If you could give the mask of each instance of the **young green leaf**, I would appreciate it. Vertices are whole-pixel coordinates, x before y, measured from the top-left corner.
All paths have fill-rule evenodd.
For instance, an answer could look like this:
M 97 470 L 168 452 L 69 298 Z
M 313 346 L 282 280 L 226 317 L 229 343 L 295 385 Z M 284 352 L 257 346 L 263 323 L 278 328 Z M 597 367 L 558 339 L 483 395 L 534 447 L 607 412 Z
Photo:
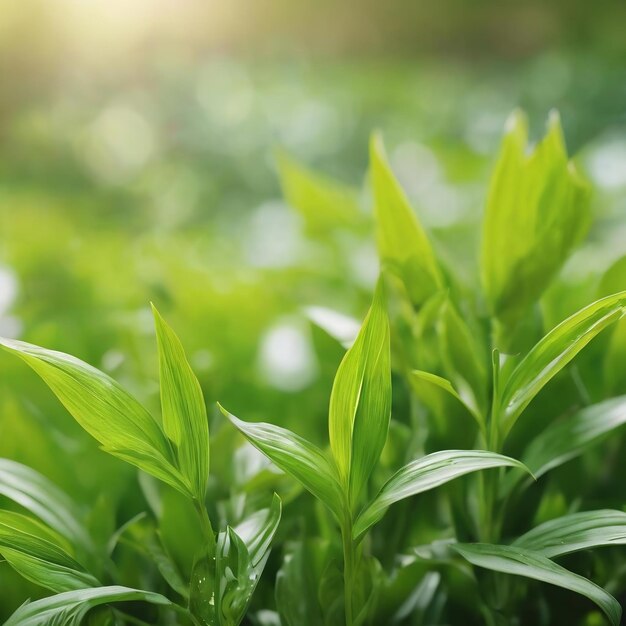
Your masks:
M 279 525 L 282 513 L 282 503 L 280 497 L 274 493 L 270 507 L 256 512 L 235 527 L 234 530 L 239 537 L 243 540 L 247 548 L 252 566 L 256 568 L 261 562 L 267 553 Z
M 65 539 L 55 531 L 40 522 L 15 512 L 0 510 L 0 554 L 18 573 L 32 582 L 56 592 L 66 591 L 99 585 L 98 581 L 81 566 L 70 553 L 71 548 Z
M 508 120 L 500 154 L 492 179 L 485 212 L 481 264 L 482 282 L 494 315 L 510 326 L 514 326 L 531 304 L 536 301 L 571 252 L 587 231 L 589 220 L 589 188 L 568 160 L 558 114 L 554 112 L 550 115 L 547 134 L 530 156 L 526 154 L 527 134 L 527 120 L 521 112 L 515 112 Z
M 187 360 L 182 344 L 174 332 L 153 306 L 153 310 L 159 351 L 159 361 L 162 415 L 164 432 L 174 445 L 178 467 L 183 475 L 187 478 L 198 501 L 203 503 L 209 471 L 209 435 L 206 408 L 200 385 Z
M 89 554 L 94 550 L 91 539 L 80 519 L 81 515 L 77 506 L 66 494 L 47 478 L 29 467 L 12 460 L 0 458 L 0 494 L 10 499 L 35 515 L 70 542 L 74 548 Z
M 349 493 L 351 503 L 355 503 L 379 458 L 387 437 L 391 408 L 391 380 L 389 326 L 385 305 L 382 280 L 379 280 L 371 307 L 354 344 L 347 352 L 338 369 L 331 394 L 329 413 L 329 431 L 331 447 L 345 493 Z
M 555 563 L 541 554 L 516 547 L 502 545 L 482 544 L 458 544 L 452 546 L 458 553 L 475 566 L 503 573 L 521 576 L 544 582 L 576 592 L 588 598 L 598 605 L 606 614 L 613 626 L 618 626 L 621 618 L 621 608 L 619 602 L 602 588 L 585 578 L 569 571 Z
M 160 594 L 117 586 L 110 586 L 70 591 L 23 604 L 9 618 L 3 626 L 50 626 L 54 625 L 73 626 L 80 626 L 83 619 L 91 609 L 101 605 L 113 602 L 136 601 L 143 601 L 172 608 L 176 607 L 168 599 Z
M 177 564 L 163 544 L 163 540 L 154 522 L 147 517 L 145 513 L 140 513 L 117 530 L 110 540 L 108 546 L 109 553 L 112 553 L 118 543 L 123 543 L 147 558 L 153 562 L 161 575 L 170 587 L 185 599 L 189 599 L 189 588 L 183 577 Z
M 449 380 L 440 376 L 420 370 L 412 370 L 407 375 L 408 381 L 418 398 L 423 402 L 432 410 L 438 413 L 443 413 L 445 405 L 445 398 L 449 396 L 459 403 L 474 419 L 480 428 L 484 431 L 484 421 L 481 415 L 465 402 L 458 391 Z
M 300 483 L 306 489 L 328 506 L 340 520 L 342 510 L 342 497 L 337 475 L 331 464 L 320 449 L 297 435 L 286 429 L 266 423 L 248 423 L 240 420 L 220 406 L 221 411 L 246 438 L 253 445 L 270 459 L 273 463 Z
M 245 616 L 248 605 L 261 576 L 269 555 L 270 544 L 278 527 L 281 515 L 281 501 L 275 493 L 270 508 L 259 511 L 248 518 L 238 526 L 241 535 L 234 529 L 229 527 L 218 535 L 214 556 L 209 555 L 197 562 L 192 575 L 190 606 L 203 622 L 215 626 L 238 626 Z
M 552 423 L 531 442 L 524 452 L 521 460 L 530 470 L 536 478 L 578 456 L 603 439 L 605 435 L 626 422 L 626 396 L 619 396 L 584 408 L 564 418 Z M 508 493 L 519 481 L 521 474 L 512 471 L 505 479 L 503 486 L 504 493 Z
M 215 563 L 216 567 L 216 587 L 215 602 L 218 615 L 218 625 L 223 626 L 239 626 L 245 615 L 247 607 L 258 582 L 260 574 L 253 566 L 246 545 L 232 528 L 228 527 L 226 531 L 218 534 Z M 260 564 L 261 570 L 263 569 L 267 556 L 265 555 Z
M 191 486 L 175 467 L 170 444 L 159 425 L 141 405 L 116 382 L 104 373 L 76 358 L 63 353 L 49 350 L 16 340 L 0 339 L 0 346 L 22 358 L 47 384 L 78 423 L 90 434 L 102 444 L 104 450 L 136 466 L 160 479 L 186 494 L 190 494 Z
M 542 338 L 531 350 L 515 369 L 506 382 L 500 403 L 502 428 L 505 435 L 510 430 L 521 413 L 543 387 L 585 347 L 592 339 L 608 326 L 622 317 L 626 311 L 626 290 L 601 299 L 585 307 L 562 322 Z
M 450 300 L 446 299 L 443 303 L 438 324 L 438 329 L 442 359 L 446 372 L 453 382 L 463 400 L 464 404 L 471 408 L 472 413 L 478 420 L 480 427 L 484 427 L 484 415 L 486 411 L 487 377 L 486 357 L 483 346 L 456 309 Z
M 484 469 L 509 466 L 525 469 L 524 465 L 516 460 L 493 452 L 478 450 L 450 450 L 436 452 L 414 461 L 399 470 L 385 483 L 376 497 L 365 507 L 356 520 L 353 531 L 353 538 L 358 541 L 369 528 L 381 519 L 390 505 L 403 499 L 437 487 L 465 474 Z
M 524 550 L 528 550 L 538 553 L 550 558 L 582 550 L 604 546 L 622 545 L 626 544 L 626 513 L 616 510 L 595 510 L 575 513 L 551 520 L 536 527 L 515 540 L 512 545 Z
M 396 179 L 387 158 L 381 136 L 374 134 L 370 142 L 370 163 L 374 200 L 374 207 L 379 255 L 383 266 L 388 267 L 402 279 L 414 304 L 419 305 L 443 287 L 443 278 L 433 250 L 426 234 L 400 185 Z

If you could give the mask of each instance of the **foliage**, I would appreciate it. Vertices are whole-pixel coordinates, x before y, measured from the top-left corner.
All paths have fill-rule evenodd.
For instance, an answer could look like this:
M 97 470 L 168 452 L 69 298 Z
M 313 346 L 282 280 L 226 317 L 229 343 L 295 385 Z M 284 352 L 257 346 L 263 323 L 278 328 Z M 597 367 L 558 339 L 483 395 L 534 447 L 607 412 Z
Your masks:
M 129 319 L 105 323 L 112 347 L 126 331 L 133 356 L 112 377 L 106 358 L 99 369 L 73 356 L 13 338 L 0 339 L 4 351 L 22 360 L 44 381 L 66 410 L 50 403 L 46 392 L 28 397 L 37 384 L 7 358 L 5 412 L 16 414 L 25 425 L 15 436 L 38 445 L 41 455 L 10 454 L 0 461 L 0 551 L 25 599 L 33 589 L 36 599 L 14 609 L 8 624 L 80 623 L 88 614 L 93 623 L 295 626 L 552 623 L 620 622 L 625 584 L 619 557 L 626 541 L 620 429 L 626 419 L 624 378 L 614 372 L 624 358 L 625 266 L 619 259 L 603 275 L 571 285 L 563 274 L 592 226 L 589 185 L 568 158 L 558 115 L 550 114 L 546 136 L 529 153 L 527 123 L 519 111 L 509 119 L 487 196 L 479 262 L 470 280 L 450 253 L 446 235 L 427 227 L 399 180 L 379 134 L 371 136 L 368 185 L 364 193 L 310 170 L 282 151 L 277 158 L 285 197 L 306 228 L 301 243 L 326 252 L 338 265 L 318 272 L 334 288 L 293 316 L 310 335 L 319 379 L 299 391 L 268 392 L 256 379 L 264 370 L 233 369 L 229 357 L 253 358 L 249 343 L 277 314 L 277 291 L 315 275 L 315 266 L 270 274 L 266 286 L 251 286 L 239 300 L 226 283 L 204 295 L 195 264 L 172 254 L 169 286 L 179 296 L 181 340 L 153 306 L 159 361 L 146 358 L 140 331 L 120 330 Z M 379 278 L 356 287 L 342 274 L 356 248 L 343 244 L 352 237 L 377 245 Z M 350 312 L 361 318 L 364 300 L 371 301 L 362 323 L 333 307 L 333 294 L 347 288 L 356 294 Z M 73 345 L 48 332 L 45 324 L 26 333 L 37 343 Z M 207 353 L 186 353 L 187 337 L 194 347 L 209 336 L 215 363 L 205 368 Z M 169 290 L 156 285 L 153 297 L 169 302 Z M 296 347 L 287 341 L 277 351 L 287 358 Z M 203 309 L 224 308 L 207 322 Z M 78 336 L 76 353 L 90 353 Z

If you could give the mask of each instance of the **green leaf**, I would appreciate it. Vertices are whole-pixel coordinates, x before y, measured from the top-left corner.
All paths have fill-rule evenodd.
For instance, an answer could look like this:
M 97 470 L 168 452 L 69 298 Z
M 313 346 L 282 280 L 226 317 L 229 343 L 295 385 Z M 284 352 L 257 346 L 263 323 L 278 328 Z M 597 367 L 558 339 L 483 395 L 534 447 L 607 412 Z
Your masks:
M 319 174 L 299 164 L 282 151 L 277 154 L 278 169 L 282 188 L 286 201 L 302 215 L 310 232 L 314 234 L 323 234 L 338 227 L 351 227 L 364 221 L 358 203 L 358 195 L 355 189 Z
M 118 543 L 124 543 L 153 562 L 161 575 L 171 588 L 185 598 L 189 599 L 189 589 L 187 584 L 184 580 L 178 566 L 163 544 L 163 540 L 153 521 L 147 518 L 145 513 L 140 513 L 125 524 L 112 536 L 108 546 L 111 553 Z
M 274 493 L 270 507 L 256 512 L 235 527 L 234 530 L 239 537 L 243 540 L 247 548 L 252 566 L 255 568 L 260 564 L 269 550 L 271 543 L 278 528 L 282 513 L 282 503 L 280 497 Z
M 245 543 L 232 528 L 228 527 L 225 532 L 219 533 L 217 542 L 216 555 L 216 603 L 219 615 L 219 623 L 223 626 L 239 626 L 245 615 L 250 601 L 258 582 L 267 558 L 266 552 L 256 568 L 252 562 Z
M 613 626 L 618 626 L 621 618 L 621 608 L 617 600 L 603 589 L 585 578 L 563 568 L 541 554 L 515 547 L 509 546 L 485 544 L 459 544 L 451 546 L 468 561 L 476 566 L 503 573 L 521 576 L 544 582 L 576 592 L 588 598 L 598 605 L 606 614 Z
M 0 494 L 10 499 L 35 515 L 70 542 L 70 544 L 86 553 L 92 553 L 94 549 L 91 539 L 81 521 L 81 515 L 77 506 L 66 494 L 47 478 L 29 467 L 12 460 L 0 458 Z
M 626 422 L 626 396 L 620 396 L 587 407 L 552 423 L 530 443 L 524 452 L 521 460 L 530 470 L 536 478 L 580 455 L 597 443 L 608 433 Z M 518 483 L 520 476 L 517 472 L 511 472 L 505 479 L 503 489 L 506 494 Z
M 253 445 L 270 459 L 273 463 L 300 483 L 306 489 L 328 506 L 340 520 L 343 509 L 341 489 L 334 469 L 321 450 L 301 437 L 286 429 L 268 423 L 247 423 L 239 419 L 220 406 L 220 410 L 246 438 Z
M 98 581 L 82 567 L 71 554 L 71 547 L 61 535 L 40 522 L 18 513 L 0 510 L 0 554 L 18 573 L 32 582 L 56 592 L 66 591 L 99 585 Z
M 278 527 L 281 515 L 281 501 L 275 493 L 270 508 L 259 511 L 248 518 L 238 526 L 238 531 L 230 527 L 218 534 L 214 556 L 208 554 L 197 562 L 192 575 L 190 605 L 205 624 L 212 626 L 238 626 L 245 616 L 249 603 L 263 571 L 269 555 L 270 544 Z
M 396 179 L 389 164 L 381 137 L 375 134 L 370 140 L 370 163 L 374 200 L 374 207 L 379 255 L 383 266 L 389 268 L 402 279 L 413 303 L 419 305 L 443 287 L 443 280 L 441 272 L 431 245 L 426 234 L 400 185 Z
M 350 503 L 355 503 L 379 458 L 387 437 L 391 408 L 391 380 L 389 326 L 385 305 L 382 280 L 379 280 L 371 307 L 356 340 L 344 357 L 338 369 L 331 394 L 329 413 L 329 431 L 331 447 L 345 493 L 350 495 Z
M 447 299 L 443 303 L 438 325 L 443 365 L 463 400 L 464 404 L 471 408 L 472 413 L 482 428 L 484 427 L 484 415 L 486 411 L 487 381 L 487 374 L 486 359 L 481 338 L 477 338 L 476 334 L 472 332 L 451 301 Z
M 198 501 L 203 502 L 209 473 L 209 430 L 205 403 L 200 385 L 188 362 L 182 345 L 175 333 L 153 306 L 153 310 L 159 351 L 159 361 L 162 415 L 164 432 L 173 444 L 178 466 L 182 474 L 187 478 Z
M 514 370 L 504 386 L 500 404 L 501 408 L 501 423 L 504 436 L 511 429 L 517 419 L 526 407 L 545 385 L 564 367 L 601 331 L 622 317 L 626 310 L 626 290 L 601 299 L 585 307 L 562 322 L 542 338 L 530 351 Z
M 517 110 L 508 120 L 500 154 L 492 179 L 484 219 L 481 266 L 482 282 L 494 315 L 510 326 L 514 326 L 524 314 L 528 307 L 536 301 L 586 232 L 589 224 L 589 188 L 568 160 L 558 114 L 554 111 L 550 115 L 547 134 L 530 155 L 526 153 L 528 136 L 527 119 Z
M 369 528 L 382 518 L 390 505 L 403 499 L 437 487 L 466 474 L 479 470 L 506 466 L 524 468 L 523 464 L 516 460 L 493 452 L 478 450 L 447 450 L 433 453 L 412 462 L 402 468 L 388 480 L 377 495 L 360 514 L 354 525 L 353 536 L 356 541 L 362 538 Z
M 71 591 L 44 598 L 33 602 L 28 602 L 24 604 L 13 613 L 3 626 L 80 626 L 82 620 L 92 608 L 112 602 L 133 601 L 143 601 L 162 606 L 175 607 L 168 599 L 160 594 L 117 586 L 109 586 Z
M 444 397 L 449 396 L 455 399 L 476 421 L 481 428 L 484 426 L 482 416 L 474 411 L 475 410 L 464 401 L 460 394 L 449 380 L 435 374 L 419 370 L 413 370 L 408 373 L 408 379 L 417 396 L 428 406 L 432 409 L 441 412 L 445 406 Z
M 328 562 L 330 547 L 327 542 L 318 538 L 310 538 L 296 543 L 287 545 L 283 562 L 276 578 L 275 592 L 277 609 L 280 615 L 281 623 L 285 626 L 324 626 L 324 620 L 318 594 L 318 590 Z M 338 590 L 342 591 L 342 581 L 340 581 Z
M 525 550 L 530 550 L 550 558 L 582 550 L 604 546 L 622 545 L 626 544 L 626 513 L 618 510 L 598 510 L 575 513 L 548 521 L 536 527 L 515 540 L 512 545 Z
M 104 373 L 76 358 L 66 354 L 46 349 L 16 340 L 0 339 L 0 346 L 22 358 L 47 384 L 78 423 L 90 434 L 102 444 L 104 450 L 142 469 L 186 494 L 190 494 L 190 485 L 175 467 L 170 444 L 158 424 L 143 407 L 116 382 Z

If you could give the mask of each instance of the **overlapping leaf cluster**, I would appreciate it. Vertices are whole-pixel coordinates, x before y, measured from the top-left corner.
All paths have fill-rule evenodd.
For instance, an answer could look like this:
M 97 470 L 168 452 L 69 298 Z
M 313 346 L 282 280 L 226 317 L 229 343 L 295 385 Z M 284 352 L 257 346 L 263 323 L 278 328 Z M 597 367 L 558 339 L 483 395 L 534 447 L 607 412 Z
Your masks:
M 626 422 L 626 399 L 616 377 L 600 375 L 600 383 L 587 386 L 584 380 L 626 358 L 623 339 L 626 275 L 620 261 L 598 283 L 597 298 L 552 327 L 544 321 L 555 278 L 590 226 L 589 188 L 567 156 L 558 116 L 551 115 L 546 136 L 529 152 L 526 118 L 517 111 L 509 120 L 491 184 L 484 217 L 478 293 L 464 284 L 421 222 L 395 176 L 380 136 L 371 138 L 369 175 L 372 216 L 360 210 L 358 194 L 279 155 L 279 168 L 287 200 L 301 213 L 312 239 L 369 225 L 377 246 L 381 269 L 368 312 L 352 338 L 334 324 L 346 318 L 318 306 L 308 311 L 312 320 L 345 348 L 322 414 L 328 442 L 310 441 L 271 416 L 264 422 L 238 418 L 220 405 L 222 415 L 207 410 L 204 395 L 177 336 L 154 308 L 159 361 L 161 411 L 157 417 L 110 376 L 74 357 L 20 341 L 3 339 L 0 345 L 20 358 L 42 378 L 80 426 L 99 442 L 103 450 L 139 469 L 143 510 L 106 537 L 95 532 L 88 513 L 44 476 L 13 460 L 0 460 L 0 494 L 8 505 L 0 511 L 0 556 L 21 576 L 54 595 L 23 604 L 7 624 L 79 624 L 87 614 L 106 623 L 292 626 L 551 623 L 604 619 L 616 626 L 622 618 L 619 597 L 626 587 L 620 564 L 626 539 L 626 514 L 612 474 L 620 468 L 618 455 L 585 466 L 589 458 L 609 450 L 606 437 Z M 209 473 L 209 420 L 228 461 Z M 560 466 L 586 468 L 594 497 L 577 489 Z M 223 473 L 228 466 L 252 468 L 246 481 Z M 565 612 L 560 599 L 573 592 L 584 598 Z M 590 357 L 584 348 L 599 335 Z

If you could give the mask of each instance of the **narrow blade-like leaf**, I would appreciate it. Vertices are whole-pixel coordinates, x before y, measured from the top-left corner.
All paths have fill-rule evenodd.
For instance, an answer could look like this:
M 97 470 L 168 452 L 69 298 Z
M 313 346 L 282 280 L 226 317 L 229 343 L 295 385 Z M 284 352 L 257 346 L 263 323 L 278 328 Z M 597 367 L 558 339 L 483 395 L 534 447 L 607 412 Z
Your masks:
M 321 450 L 301 437 L 286 429 L 268 423 L 250 423 L 240 420 L 220 406 L 221 411 L 246 438 L 253 445 L 270 459 L 273 463 L 300 483 L 305 488 L 325 504 L 339 517 L 342 510 L 342 499 L 339 483 L 335 471 Z
M 408 375 L 409 381 L 418 396 L 422 394 L 428 394 L 429 398 L 425 401 L 429 404 L 437 401 L 433 394 L 438 394 L 443 393 L 450 396 L 460 403 L 475 420 L 480 428 L 484 429 L 484 421 L 481 415 L 471 406 L 467 404 L 449 380 L 440 376 L 427 372 L 419 370 L 411 370 Z
M 94 607 L 113 602 L 134 601 L 143 601 L 159 605 L 174 607 L 170 600 L 160 594 L 117 586 L 109 586 L 78 590 L 66 592 L 24 604 L 13 613 L 3 626 L 49 626 L 53 625 L 74 626 L 79 626 L 88 612 Z
M 274 494 L 270 507 L 256 512 L 235 527 L 234 530 L 239 537 L 243 540 L 246 545 L 250 558 L 253 567 L 256 567 L 261 561 L 268 551 L 281 519 L 282 509 L 282 504 L 279 496 Z
M 391 381 L 389 324 L 385 306 L 382 280 L 379 280 L 372 305 L 355 342 L 345 355 L 337 371 L 330 399 L 329 418 L 329 431 L 331 448 L 345 491 L 350 493 L 352 502 L 356 501 L 379 458 L 387 437 L 391 408 Z
M 621 608 L 619 602 L 602 588 L 583 577 L 573 573 L 558 565 L 543 555 L 516 547 L 500 545 L 484 544 L 458 544 L 451 546 L 468 561 L 476 566 L 503 573 L 521 576 L 544 582 L 576 592 L 588 598 L 598 605 L 606 614 L 613 626 L 618 626 L 621 618 Z
M 202 503 L 205 493 L 209 470 L 209 435 L 206 408 L 200 385 L 187 360 L 182 344 L 174 332 L 153 306 L 159 353 L 160 382 L 163 428 L 167 436 L 174 445 L 179 469 L 189 482 L 197 499 Z
M 32 582 L 56 592 L 66 591 L 93 586 L 99 586 L 99 582 L 78 563 L 71 553 L 71 547 L 63 537 L 55 531 L 40 522 L 15 512 L 0 510 L 0 554 L 18 573 Z
M 545 522 L 526 533 L 514 541 L 512 545 L 525 550 L 531 550 L 550 558 L 582 550 L 604 546 L 622 545 L 626 544 L 626 513 L 616 510 L 598 510 L 575 513 Z
M 619 396 L 584 408 L 551 424 L 532 441 L 523 453 L 521 460 L 530 470 L 536 478 L 582 454 L 588 449 L 601 441 L 606 434 L 626 423 L 626 396 Z M 503 491 L 508 493 L 519 481 L 521 474 L 512 471 L 504 480 Z
M 447 450 L 433 453 L 412 462 L 402 468 L 387 481 L 373 501 L 361 512 L 354 525 L 353 536 L 356 540 L 360 539 L 371 526 L 381 519 L 390 505 L 403 499 L 429 490 L 444 484 L 456 478 L 475 471 L 506 466 L 524 468 L 523 464 L 516 460 L 493 452 L 477 450 Z
M 482 282 L 494 315 L 512 329 L 525 312 L 538 298 L 587 230 L 589 223 L 589 187 L 568 159 L 558 113 L 552 112 L 549 118 L 547 134 L 529 155 L 526 150 L 527 138 L 527 119 L 518 110 L 509 119 L 498 162 L 492 180 L 485 213 L 481 264 Z
M 66 494 L 47 478 L 34 470 L 13 460 L 0 458 L 0 494 L 10 499 L 35 515 L 59 533 L 75 547 L 87 553 L 93 552 L 92 541 L 80 519 L 81 515 L 77 506 Z
M 400 185 L 396 179 L 387 158 L 382 140 L 379 135 L 373 135 L 370 142 L 370 165 L 373 190 L 378 249 L 382 264 L 390 269 L 402 279 L 413 302 L 418 305 L 442 288 L 443 281 L 441 272 L 431 245 L 426 234 Z
M 506 435 L 521 413 L 543 387 L 564 367 L 601 331 L 624 315 L 626 308 L 626 290 L 615 294 L 601 299 L 585 307 L 558 325 L 541 339 L 531 350 L 515 369 L 505 384 L 501 401 L 503 430 Z
M 159 425 L 143 407 L 115 381 L 104 373 L 72 356 L 16 340 L 0 339 L 0 346 L 22 358 L 46 383 L 80 425 L 103 445 L 103 449 L 153 475 L 185 493 L 189 493 L 191 487 L 174 466 L 170 444 Z

